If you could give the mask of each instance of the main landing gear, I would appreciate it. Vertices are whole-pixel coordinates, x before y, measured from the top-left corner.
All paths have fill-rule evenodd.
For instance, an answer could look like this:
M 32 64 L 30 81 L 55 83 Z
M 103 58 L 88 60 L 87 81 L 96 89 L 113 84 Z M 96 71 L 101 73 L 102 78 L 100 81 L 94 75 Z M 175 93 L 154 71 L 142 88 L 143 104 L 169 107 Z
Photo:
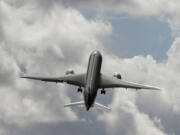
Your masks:
M 100 91 L 102 92 L 100 93 L 105 95 L 106 93 L 107 92 L 103 89 Z
M 82 93 L 82 88 L 80 86 L 77 91 L 79 94 L 79 92 Z

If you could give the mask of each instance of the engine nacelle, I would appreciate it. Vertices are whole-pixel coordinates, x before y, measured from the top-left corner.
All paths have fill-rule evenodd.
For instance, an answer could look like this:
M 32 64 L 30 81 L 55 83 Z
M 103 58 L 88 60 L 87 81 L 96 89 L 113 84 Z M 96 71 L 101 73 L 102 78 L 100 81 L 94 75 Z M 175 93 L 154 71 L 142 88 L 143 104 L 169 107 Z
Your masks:
M 122 79 L 122 77 L 120 73 L 114 73 L 116 74 L 112 75 L 118 79 Z
M 65 73 L 66 75 L 73 74 L 75 73 L 73 69 L 68 69 Z

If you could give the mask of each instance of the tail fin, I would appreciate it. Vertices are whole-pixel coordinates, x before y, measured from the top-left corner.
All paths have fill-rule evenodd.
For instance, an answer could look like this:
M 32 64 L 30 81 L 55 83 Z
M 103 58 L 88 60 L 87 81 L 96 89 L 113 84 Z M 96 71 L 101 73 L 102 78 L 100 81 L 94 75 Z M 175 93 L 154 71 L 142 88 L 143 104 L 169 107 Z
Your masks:
M 64 107 L 84 107 L 85 105 L 84 101 L 80 101 L 78 102 L 74 102 L 67 104 L 64 105 Z M 104 111 L 111 111 L 111 109 L 99 103 L 95 102 L 92 107 L 103 110 Z

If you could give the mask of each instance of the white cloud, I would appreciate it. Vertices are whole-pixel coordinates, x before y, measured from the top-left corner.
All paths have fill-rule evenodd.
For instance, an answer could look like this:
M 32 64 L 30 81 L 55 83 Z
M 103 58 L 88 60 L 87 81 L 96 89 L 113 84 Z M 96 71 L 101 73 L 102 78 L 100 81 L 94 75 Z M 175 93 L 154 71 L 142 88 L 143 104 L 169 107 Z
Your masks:
M 90 52 L 95 49 L 101 49 L 107 37 L 111 32 L 111 25 L 98 20 L 86 20 L 77 10 L 70 8 L 65 8 L 59 5 L 53 7 L 53 9 L 46 11 L 40 8 L 36 2 L 24 2 L 22 1 L 18 4 L 17 0 L 13 2 L 9 1 L 0 1 L 0 16 L 1 20 L 0 27 L 2 38 L 0 38 L 0 54 L 1 58 L 0 77 L 0 89 L 1 87 L 0 96 L 0 121 L 5 121 L 6 125 L 16 124 L 21 126 L 36 122 L 55 122 L 74 121 L 78 120 L 78 116 L 70 109 L 64 109 L 63 104 L 70 102 L 70 98 L 67 95 L 67 88 L 62 85 L 58 86 L 55 84 L 43 84 L 40 82 L 36 83 L 35 81 L 24 80 L 19 78 L 19 74 L 23 72 L 26 74 L 48 76 L 58 76 L 63 75 L 69 66 L 78 70 L 77 72 L 84 72 L 86 71 L 85 67 L 89 53 Z
M 179 36 L 180 26 L 180 7 L 179 9 L 180 1 L 178 0 L 150 0 L 152 1 L 146 0 L 110 0 L 112 1 L 106 0 L 83 0 L 85 1 L 79 0 L 75 0 L 77 1 L 71 0 L 63 0 L 55 1 L 57 0 L 52 1 L 46 0 L 45 2 L 40 0 L 38 1 L 47 9 L 53 5 L 56 4 L 63 4 L 67 6 L 68 7 L 73 7 L 77 8 L 81 10 L 92 10 L 97 11 L 98 14 L 103 14 L 108 12 L 118 14 L 125 14 L 123 13 L 133 16 L 154 16 L 168 22 L 170 25 L 172 32 L 173 36 Z
M 112 113 L 106 114 L 105 115 L 100 117 L 100 120 L 106 120 L 107 127 L 107 132 L 115 134 L 124 134 L 131 135 L 129 134 L 145 135 L 143 134 L 152 135 L 166 135 L 166 133 L 165 133 L 161 130 L 162 126 L 160 127 L 156 126 L 156 121 L 154 121 L 151 119 L 150 119 L 148 115 L 143 113 L 139 111 L 135 102 L 136 97 L 134 93 L 128 93 L 130 92 L 125 93 L 121 92 L 115 92 L 115 96 L 113 98 L 112 105 L 111 105 L 113 110 Z
M 136 56 L 130 59 L 120 59 L 112 54 L 108 54 L 103 47 L 108 38 L 111 33 L 111 24 L 98 20 L 86 20 L 80 12 L 70 7 L 65 7 L 61 5 L 56 5 L 57 1 L 30 1 L 26 2 L 22 1 L 0 1 L 0 55 L 1 59 L 0 76 L 0 122 L 3 121 L 6 125 L 17 124 L 21 126 L 36 122 L 55 122 L 74 121 L 78 120 L 78 116 L 71 110 L 62 108 L 64 103 L 70 102 L 70 98 L 68 98 L 65 85 L 43 84 L 40 82 L 29 81 L 18 78 L 19 72 L 24 72 L 32 75 L 53 76 L 62 75 L 69 66 L 80 72 L 86 72 L 87 60 L 90 52 L 95 49 L 101 50 L 104 54 L 103 71 L 111 75 L 115 72 L 121 72 L 124 79 L 134 81 L 146 84 L 151 84 L 162 88 L 162 92 L 140 92 L 134 93 L 115 91 L 111 105 L 112 113 L 102 115 L 100 119 L 106 122 L 107 128 L 110 134 L 113 128 L 114 134 L 135 134 L 142 135 L 147 134 L 164 135 L 170 133 L 165 133 L 166 128 L 165 124 L 172 120 L 171 118 L 164 123 L 163 118 L 175 114 L 179 116 L 180 112 L 180 93 L 178 89 L 180 84 L 179 75 L 179 53 L 180 39 L 177 37 L 168 52 L 168 58 L 166 62 L 157 63 L 153 57 L 149 55 L 145 57 L 141 56 Z M 170 24 L 173 31 L 178 31 L 179 19 L 178 21 L 179 10 L 177 1 L 142 1 L 138 0 L 134 1 L 101 1 L 97 2 L 93 1 L 82 2 L 81 6 L 88 5 L 85 7 L 92 5 L 98 10 L 105 11 L 103 10 L 112 11 L 118 13 L 124 12 L 135 15 L 168 15 Z M 64 4 L 69 5 L 73 1 L 69 1 Z M 77 0 L 75 6 L 79 6 Z M 160 116 L 163 112 L 164 116 Z
M 162 134 L 162 135 L 169 134 L 179 134 L 174 132 L 178 130 L 173 126 L 167 126 L 167 123 L 179 123 L 179 119 L 175 119 L 180 116 L 180 99 L 179 101 L 180 93 L 179 89 L 180 87 L 180 78 L 179 80 L 180 72 L 179 68 L 180 66 L 180 61 L 179 63 L 180 55 L 179 56 L 180 48 L 180 39 L 176 38 L 167 54 L 169 58 L 165 61 L 158 63 L 156 61 L 152 56 L 148 55 L 146 57 L 140 56 L 136 56 L 132 58 L 128 59 L 120 59 L 114 56 L 110 55 L 105 55 L 104 68 L 104 72 L 113 74 L 111 72 L 119 71 L 122 75 L 123 79 L 145 84 L 149 84 L 160 87 L 163 90 L 159 91 L 154 91 L 124 92 L 120 92 L 119 90 L 115 90 L 112 102 L 110 105 L 113 111 L 110 113 L 105 114 L 99 117 L 100 120 L 105 120 L 108 128 L 107 129 L 110 134 L 113 130 L 115 134 L 136 134 L 140 135 L 147 134 L 153 134 L 157 135 Z M 110 69 L 108 65 L 112 65 Z

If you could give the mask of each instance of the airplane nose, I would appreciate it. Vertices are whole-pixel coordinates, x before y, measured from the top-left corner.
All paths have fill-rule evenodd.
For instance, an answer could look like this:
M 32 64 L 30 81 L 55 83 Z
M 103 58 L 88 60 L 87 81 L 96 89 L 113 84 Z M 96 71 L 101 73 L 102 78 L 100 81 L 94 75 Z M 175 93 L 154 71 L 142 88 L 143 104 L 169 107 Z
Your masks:
M 95 54 L 97 54 L 101 53 L 97 50 L 96 50 L 91 53 Z

